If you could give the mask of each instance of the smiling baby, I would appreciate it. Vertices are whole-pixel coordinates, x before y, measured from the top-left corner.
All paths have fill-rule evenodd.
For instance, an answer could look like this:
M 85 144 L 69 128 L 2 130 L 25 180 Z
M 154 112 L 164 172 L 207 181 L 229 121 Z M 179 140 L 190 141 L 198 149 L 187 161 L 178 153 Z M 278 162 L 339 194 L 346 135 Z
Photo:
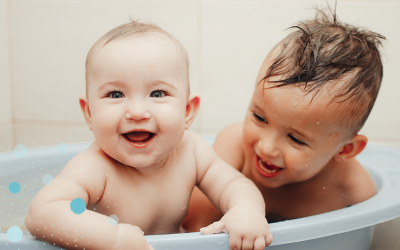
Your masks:
M 191 192 L 197 185 L 225 215 L 217 222 L 201 230 L 205 234 L 225 232 L 230 234 L 230 249 L 263 249 L 273 241 L 265 216 L 265 205 L 261 194 L 254 184 L 219 158 L 205 140 L 187 130 L 195 118 L 200 102 L 199 96 L 190 92 L 188 76 L 188 59 L 184 47 L 171 35 L 154 25 L 132 21 L 108 32 L 94 44 L 88 54 L 86 64 L 86 96 L 82 96 L 79 101 L 86 122 L 94 134 L 95 140 L 89 148 L 72 159 L 50 185 L 43 187 L 31 204 L 25 222 L 28 229 L 34 237 L 63 248 L 82 249 L 153 249 L 142 235 L 154 234 L 178 233 L 182 219 L 186 216 Z M 87 206 L 83 213 L 76 213 L 71 210 L 71 201 L 81 198 Z M 120 221 L 117 225 L 108 222 L 109 216 Z

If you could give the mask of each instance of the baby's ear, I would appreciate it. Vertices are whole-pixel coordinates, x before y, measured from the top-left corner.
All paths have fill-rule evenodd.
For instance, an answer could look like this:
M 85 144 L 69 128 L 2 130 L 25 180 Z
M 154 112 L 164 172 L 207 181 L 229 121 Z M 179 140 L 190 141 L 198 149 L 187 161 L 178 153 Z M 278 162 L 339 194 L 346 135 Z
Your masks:
M 93 131 L 92 128 L 92 124 L 91 115 L 88 102 L 86 95 L 81 95 L 79 99 L 79 103 L 85 120 L 88 125 L 90 130 Z
M 198 94 L 192 93 L 191 93 L 188 99 L 188 102 L 186 106 L 185 121 L 185 129 L 188 129 L 193 122 L 199 109 L 200 103 L 200 98 Z
M 344 145 L 337 155 L 335 155 L 335 159 L 339 161 L 342 161 L 354 158 L 356 156 L 363 151 L 368 141 L 367 137 L 362 135 L 356 135 L 348 142 Z

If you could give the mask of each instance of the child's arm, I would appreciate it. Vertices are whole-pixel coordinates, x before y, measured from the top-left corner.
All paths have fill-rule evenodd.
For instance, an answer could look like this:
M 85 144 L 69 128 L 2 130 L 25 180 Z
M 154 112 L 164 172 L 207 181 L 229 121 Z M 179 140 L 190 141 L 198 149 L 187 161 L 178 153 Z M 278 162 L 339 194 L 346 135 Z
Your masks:
M 242 145 L 242 138 L 243 122 L 230 125 L 222 130 L 218 135 L 214 143 L 214 149 L 220 158 L 239 171 L 242 169 L 244 162 L 244 153 Z M 192 193 L 188 210 L 188 214 L 182 223 L 183 228 L 191 232 L 196 232 L 200 231 L 200 228 L 207 226 L 216 221 L 220 220 L 223 215 L 197 187 L 195 187 Z
M 102 198 L 106 183 L 107 174 L 104 167 L 101 165 L 106 163 L 95 159 L 104 158 L 101 160 L 109 161 L 106 156 L 87 157 L 88 152 L 85 152 L 72 159 L 58 176 L 53 180 L 52 184 L 44 186 L 42 190 L 35 197 L 28 211 L 25 221 L 25 225 L 30 232 L 36 239 L 43 240 L 63 248 L 80 249 L 146 249 L 144 248 L 152 249 L 144 237 L 142 231 L 137 227 L 127 224 L 120 224 L 113 226 L 108 221 L 108 217 L 94 211 L 86 210 L 80 214 L 75 214 L 71 209 L 71 201 L 77 198 L 81 198 L 85 202 L 86 206 L 94 204 Z
M 224 232 L 229 233 L 230 237 L 229 242 L 231 249 L 263 249 L 272 242 L 272 236 L 269 230 L 268 224 L 265 218 L 265 206 L 263 198 L 259 190 L 252 182 L 219 158 L 213 150 L 202 138 L 192 135 L 196 138 L 195 155 L 197 163 L 197 182 L 200 189 L 220 211 L 225 214 L 220 221 L 200 230 L 204 234 L 208 234 Z

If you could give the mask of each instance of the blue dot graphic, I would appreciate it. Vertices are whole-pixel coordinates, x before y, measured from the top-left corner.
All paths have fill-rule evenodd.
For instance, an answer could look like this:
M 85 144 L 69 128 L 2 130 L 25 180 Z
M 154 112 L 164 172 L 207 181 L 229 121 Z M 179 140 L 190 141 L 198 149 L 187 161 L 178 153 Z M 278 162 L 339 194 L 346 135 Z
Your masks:
M 73 200 L 72 200 L 70 204 L 70 207 L 73 213 L 78 214 L 82 214 L 86 209 L 86 203 L 81 198 L 77 198 Z
M 108 221 L 110 225 L 114 226 L 118 224 L 119 220 L 119 219 L 116 215 L 112 215 L 108 217 Z
M 53 180 L 53 177 L 49 174 L 47 174 L 42 177 L 42 181 L 45 185 L 49 185 L 52 184 Z
M 20 190 L 20 184 L 17 182 L 13 182 L 11 183 L 10 183 L 8 187 L 10 192 L 14 194 L 18 193 Z
M 14 147 L 14 152 L 13 150 L 14 155 L 18 158 L 24 158 L 27 154 L 28 151 L 25 145 L 23 144 L 19 144 Z
M 7 231 L 7 237 L 10 241 L 15 243 L 20 241 L 22 238 L 23 234 L 21 229 L 17 226 L 12 226 L 14 227 L 10 227 Z
M 57 147 L 58 152 L 62 154 L 64 154 L 68 152 L 68 145 L 64 143 L 60 143 Z

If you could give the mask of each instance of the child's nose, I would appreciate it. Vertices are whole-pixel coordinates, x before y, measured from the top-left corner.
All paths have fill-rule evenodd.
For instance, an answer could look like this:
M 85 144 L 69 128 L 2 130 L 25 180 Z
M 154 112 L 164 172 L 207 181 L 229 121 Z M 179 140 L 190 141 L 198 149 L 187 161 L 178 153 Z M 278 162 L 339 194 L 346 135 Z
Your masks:
M 259 148 L 262 154 L 267 155 L 271 157 L 276 157 L 280 156 L 280 151 L 275 138 L 271 137 L 267 137 L 269 138 L 263 138 L 259 140 Z
M 138 100 L 133 103 L 130 103 L 126 113 L 124 117 L 128 120 L 133 120 L 137 121 L 146 120 L 150 118 L 151 116 L 146 106 L 143 102 Z

